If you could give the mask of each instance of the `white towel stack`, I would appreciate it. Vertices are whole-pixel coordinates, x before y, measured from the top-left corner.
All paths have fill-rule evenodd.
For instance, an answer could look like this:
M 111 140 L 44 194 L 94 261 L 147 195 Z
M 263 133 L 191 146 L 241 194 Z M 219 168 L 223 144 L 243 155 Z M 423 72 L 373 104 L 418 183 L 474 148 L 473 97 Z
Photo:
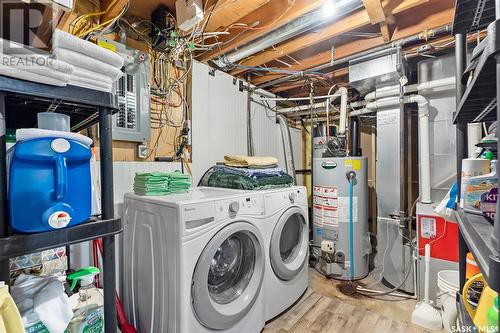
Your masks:
M 70 80 L 70 77 L 73 71 L 73 66 L 61 61 L 51 58 L 49 54 L 36 53 L 30 50 L 21 44 L 0 38 L 0 75 L 3 75 L 29 81 L 58 86 L 66 86 Z
M 113 88 L 113 83 L 119 79 L 123 74 L 121 70 L 124 63 L 124 59 L 116 53 L 84 40 L 56 28 L 53 37 L 53 45 L 52 52 L 56 59 L 74 65 L 74 70 L 69 79 L 69 84 L 102 91 L 112 92 Z

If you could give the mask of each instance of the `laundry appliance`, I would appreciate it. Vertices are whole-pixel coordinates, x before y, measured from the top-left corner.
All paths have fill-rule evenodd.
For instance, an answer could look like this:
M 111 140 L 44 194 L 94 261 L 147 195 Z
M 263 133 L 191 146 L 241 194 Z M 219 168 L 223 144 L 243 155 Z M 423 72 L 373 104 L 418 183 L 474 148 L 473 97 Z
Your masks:
M 263 218 L 264 206 L 262 194 L 202 187 L 192 189 L 189 193 L 155 197 L 138 196 L 134 194 L 126 194 L 123 218 L 124 228 L 124 301 L 128 317 L 140 332 L 260 332 L 264 325 L 264 300 L 263 285 L 265 266 L 265 243 L 256 221 Z
M 305 187 L 295 186 L 290 188 L 277 190 L 268 190 L 263 192 L 265 211 L 265 217 L 260 225 L 266 248 L 266 264 L 264 284 L 265 298 L 265 317 L 266 321 L 275 317 L 287 309 L 297 301 L 305 291 L 308 285 L 308 242 L 309 236 L 307 192 Z

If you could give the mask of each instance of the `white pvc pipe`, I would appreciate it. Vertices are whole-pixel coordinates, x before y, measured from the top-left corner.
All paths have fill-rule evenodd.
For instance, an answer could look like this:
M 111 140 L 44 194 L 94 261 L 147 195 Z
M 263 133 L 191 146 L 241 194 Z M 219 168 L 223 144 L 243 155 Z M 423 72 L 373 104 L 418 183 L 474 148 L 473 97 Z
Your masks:
M 423 302 L 425 303 L 429 303 L 429 293 L 430 273 L 430 245 L 426 243 L 425 248 L 425 261 L 424 290 L 424 297 Z
M 340 115 L 339 124 L 339 132 L 340 136 L 345 134 L 347 119 L 347 109 L 348 95 L 348 91 L 346 87 L 342 87 L 336 92 L 340 93 L 341 99 Z
M 420 176 L 421 188 L 420 201 L 423 203 L 431 203 L 431 181 L 430 176 L 431 172 L 430 167 L 430 142 L 429 119 L 429 105 L 427 99 L 420 95 L 412 95 L 403 97 L 403 103 L 407 104 L 410 103 L 417 103 L 418 107 L 419 121 L 419 139 L 420 161 Z M 399 97 L 393 97 L 380 100 L 376 100 L 367 104 L 366 107 L 367 110 L 376 110 L 381 108 L 395 106 L 400 103 Z
M 404 93 L 408 93 L 419 92 L 435 88 L 451 86 L 455 85 L 455 77 L 446 78 L 417 84 L 409 85 L 404 87 Z M 378 99 L 400 95 L 399 86 L 394 88 L 381 90 L 377 90 L 366 95 L 365 98 L 366 101 L 374 101 Z
M 426 98 L 420 95 L 412 95 L 408 97 L 409 103 L 417 103 L 418 107 L 419 127 L 420 148 L 421 182 L 422 186 L 421 201 L 423 203 L 431 203 L 431 183 L 430 150 L 430 141 L 429 118 L 429 104 Z
M 321 102 L 317 103 L 304 105 L 295 106 L 295 107 L 282 108 L 278 110 L 281 113 L 286 113 L 290 112 L 299 111 L 310 110 L 312 105 L 313 109 L 325 108 L 325 102 Z
M 299 101 L 310 100 L 310 97 L 305 97 L 285 98 L 280 98 L 276 97 L 278 98 L 260 98 L 261 100 L 274 101 Z M 312 99 L 325 99 L 334 97 L 338 97 L 337 93 L 335 93 L 331 95 L 316 96 Z

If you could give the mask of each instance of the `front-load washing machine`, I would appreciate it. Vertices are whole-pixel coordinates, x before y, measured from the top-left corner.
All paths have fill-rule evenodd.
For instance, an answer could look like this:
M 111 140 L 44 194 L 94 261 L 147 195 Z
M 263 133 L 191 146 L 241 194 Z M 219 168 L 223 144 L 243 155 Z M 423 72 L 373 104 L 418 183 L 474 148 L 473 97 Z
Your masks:
M 126 194 L 123 220 L 124 224 L 124 301 L 128 317 L 140 333 L 173 332 L 260 332 L 264 325 L 263 281 L 265 268 L 265 251 L 263 237 L 255 221 L 263 216 L 264 206 L 262 195 L 238 191 L 209 188 L 193 188 L 190 193 L 155 197 L 149 197 Z
M 308 214 L 307 192 L 305 187 L 295 186 L 290 188 L 275 190 L 267 190 L 263 192 L 265 211 L 265 216 L 260 225 L 266 246 L 266 267 L 264 283 L 265 297 L 265 320 L 270 320 L 286 310 L 296 302 L 306 290 L 308 286 L 308 249 L 309 237 Z

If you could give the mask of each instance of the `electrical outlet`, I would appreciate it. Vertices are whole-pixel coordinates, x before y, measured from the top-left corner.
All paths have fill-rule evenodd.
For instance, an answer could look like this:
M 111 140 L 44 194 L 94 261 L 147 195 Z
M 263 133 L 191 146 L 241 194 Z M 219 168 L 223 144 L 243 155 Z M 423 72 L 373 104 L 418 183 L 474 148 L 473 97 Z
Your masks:
M 148 152 L 148 147 L 144 144 L 140 144 L 136 147 L 138 148 L 137 150 L 138 154 L 138 158 L 145 159 L 147 158 Z
M 329 240 L 323 240 L 321 243 L 321 251 L 327 253 L 331 254 L 334 253 L 334 242 Z

